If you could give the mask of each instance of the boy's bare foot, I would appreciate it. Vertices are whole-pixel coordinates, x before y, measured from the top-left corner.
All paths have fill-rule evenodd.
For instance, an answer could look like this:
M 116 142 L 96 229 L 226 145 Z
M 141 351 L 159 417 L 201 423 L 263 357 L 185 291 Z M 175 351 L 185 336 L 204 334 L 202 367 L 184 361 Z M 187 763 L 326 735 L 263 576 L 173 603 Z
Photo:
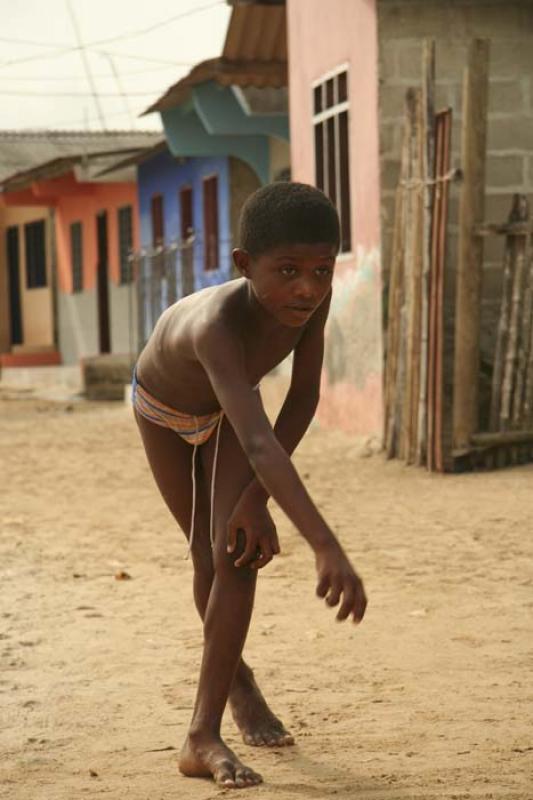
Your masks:
M 285 728 L 283 724 L 273 713 L 268 706 L 259 689 L 252 678 L 252 683 L 247 686 L 233 687 L 230 697 L 230 704 L 233 717 L 240 730 L 245 743 L 252 746 L 260 746 L 277 747 L 294 745 L 294 738 Z
M 256 785 L 262 782 L 262 777 L 257 773 L 244 765 L 219 737 L 211 735 L 189 735 L 180 753 L 179 768 L 182 774 L 191 777 L 213 777 L 216 783 L 226 788 L 243 788 Z

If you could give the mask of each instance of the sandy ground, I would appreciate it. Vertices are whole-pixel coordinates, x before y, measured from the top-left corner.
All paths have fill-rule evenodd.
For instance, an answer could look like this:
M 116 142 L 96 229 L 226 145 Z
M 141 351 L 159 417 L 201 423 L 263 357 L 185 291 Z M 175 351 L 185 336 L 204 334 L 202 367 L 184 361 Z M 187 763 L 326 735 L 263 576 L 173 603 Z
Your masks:
M 290 525 L 276 513 L 284 551 L 262 575 L 247 653 L 265 693 L 299 741 L 291 750 L 260 751 L 242 745 L 230 718 L 224 722 L 228 741 L 266 779 L 263 786 L 245 791 L 264 800 L 342 799 L 403 800 L 410 798 L 533 798 L 533 733 L 531 704 L 533 589 L 533 467 L 488 474 L 436 477 L 377 456 L 362 458 L 360 443 L 338 434 L 311 430 L 295 459 L 321 509 L 341 538 L 365 580 L 371 604 L 362 627 L 334 624 L 332 614 L 314 596 L 313 557 Z M 0 390 L 1 518 L 0 664 L 1 668 L 0 797 L 4 800 L 77 800 L 81 797 L 144 800 L 206 800 L 228 794 L 209 781 L 181 778 L 176 769 L 177 752 L 190 716 L 201 649 L 201 629 L 191 605 L 191 563 L 184 561 L 185 546 L 152 483 L 129 409 L 121 405 L 66 404 L 27 397 Z M 116 580 L 119 569 L 131 574 L 131 580 Z

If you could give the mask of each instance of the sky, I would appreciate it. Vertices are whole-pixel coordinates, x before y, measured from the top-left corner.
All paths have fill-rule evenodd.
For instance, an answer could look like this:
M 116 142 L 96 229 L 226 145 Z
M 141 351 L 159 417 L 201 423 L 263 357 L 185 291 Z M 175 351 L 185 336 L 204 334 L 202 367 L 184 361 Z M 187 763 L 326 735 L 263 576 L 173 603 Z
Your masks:
M 140 114 L 198 62 L 221 55 L 231 9 L 224 0 L 77 0 L 0 0 L 0 129 L 139 129 L 160 129 L 160 117 L 158 113 L 139 118 Z

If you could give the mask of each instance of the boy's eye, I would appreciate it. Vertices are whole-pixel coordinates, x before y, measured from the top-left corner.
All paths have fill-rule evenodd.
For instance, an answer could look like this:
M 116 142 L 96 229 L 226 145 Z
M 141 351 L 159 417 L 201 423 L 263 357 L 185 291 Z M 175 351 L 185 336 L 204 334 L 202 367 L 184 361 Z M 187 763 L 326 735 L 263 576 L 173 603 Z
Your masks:
M 292 276 L 296 273 L 296 269 L 294 267 L 286 265 L 287 266 L 282 266 L 280 269 L 281 274 L 285 275 L 286 276 Z
M 324 267 L 317 267 L 315 271 L 316 271 L 316 274 L 322 277 L 330 276 L 332 274 L 332 270 L 331 268 L 327 266 L 322 266 Z

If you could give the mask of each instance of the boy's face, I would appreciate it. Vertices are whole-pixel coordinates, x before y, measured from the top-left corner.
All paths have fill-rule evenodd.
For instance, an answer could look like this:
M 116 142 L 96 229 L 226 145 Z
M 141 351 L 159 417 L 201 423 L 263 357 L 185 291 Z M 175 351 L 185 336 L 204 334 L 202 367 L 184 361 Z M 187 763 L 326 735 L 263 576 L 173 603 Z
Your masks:
M 243 276 L 250 281 L 255 296 L 260 304 L 281 323 L 290 327 L 299 327 L 305 324 L 330 291 L 337 251 L 333 244 L 289 244 L 277 247 L 253 258 L 244 250 L 234 250 L 233 255 L 235 264 Z

